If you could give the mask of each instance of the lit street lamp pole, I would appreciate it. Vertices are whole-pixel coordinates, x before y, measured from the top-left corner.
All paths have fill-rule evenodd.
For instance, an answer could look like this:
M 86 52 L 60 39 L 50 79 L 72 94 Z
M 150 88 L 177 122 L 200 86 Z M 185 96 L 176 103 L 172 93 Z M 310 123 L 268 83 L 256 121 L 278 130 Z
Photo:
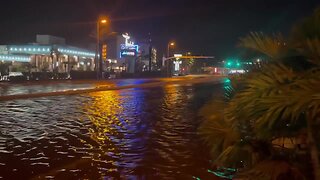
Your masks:
M 103 71 L 102 64 L 102 60 L 100 44 L 100 24 L 106 24 L 108 21 L 104 18 L 99 18 L 97 22 L 97 28 L 96 26 L 97 31 L 96 42 L 96 57 L 95 55 L 96 63 L 97 79 L 103 78 L 102 77 L 102 69 Z
M 171 63 L 170 64 L 171 60 L 170 58 L 169 60 L 170 56 L 170 47 L 174 47 L 175 45 L 175 43 L 173 42 L 169 42 L 167 48 L 167 74 L 169 78 L 171 75 L 171 69 L 170 71 Z
M 170 47 L 174 47 L 175 45 L 175 43 L 173 42 L 169 42 L 167 48 L 167 58 L 171 57 L 170 56 Z

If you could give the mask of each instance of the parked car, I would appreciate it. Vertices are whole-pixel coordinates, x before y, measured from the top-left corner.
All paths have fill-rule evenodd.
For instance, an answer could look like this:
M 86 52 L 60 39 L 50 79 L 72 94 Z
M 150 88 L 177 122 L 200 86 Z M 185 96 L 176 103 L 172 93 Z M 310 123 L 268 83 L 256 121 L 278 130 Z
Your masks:
M 26 80 L 26 78 L 23 74 L 22 72 L 9 72 L 9 81 L 12 82 L 22 81 Z

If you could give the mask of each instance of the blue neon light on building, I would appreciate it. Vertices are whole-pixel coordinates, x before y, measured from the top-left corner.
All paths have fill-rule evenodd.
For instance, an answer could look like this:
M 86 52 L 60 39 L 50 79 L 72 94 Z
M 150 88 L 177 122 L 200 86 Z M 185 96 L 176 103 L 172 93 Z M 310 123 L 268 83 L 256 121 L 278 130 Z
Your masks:
M 13 54 L 40 54 L 49 55 L 51 51 L 52 47 L 51 46 L 33 45 L 12 45 L 8 46 L 8 51 Z
M 120 47 L 120 58 L 127 57 L 135 57 L 137 54 L 139 50 L 139 46 L 137 45 L 131 45 L 121 44 Z
M 25 62 L 30 62 L 31 58 L 28 56 L 11 55 L 0 55 L 0 61 L 10 61 Z
M 58 52 L 64 55 L 79 56 L 91 58 L 94 58 L 95 56 L 95 52 L 86 50 L 84 49 L 73 47 L 64 46 L 48 45 L 9 45 L 8 48 L 7 48 L 10 54 L 26 54 L 33 55 L 37 54 L 42 55 L 50 55 L 54 52 Z

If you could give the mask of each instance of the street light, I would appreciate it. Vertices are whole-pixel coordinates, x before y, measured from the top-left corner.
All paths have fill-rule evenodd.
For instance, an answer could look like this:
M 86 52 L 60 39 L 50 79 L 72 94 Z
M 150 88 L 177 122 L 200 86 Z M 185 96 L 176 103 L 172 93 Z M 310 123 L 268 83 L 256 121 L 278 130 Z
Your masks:
M 168 43 L 167 52 L 167 58 L 169 58 L 170 54 L 170 47 L 174 47 L 175 45 L 175 43 L 174 42 L 170 42 Z
M 102 19 L 101 21 L 100 19 L 100 23 L 104 24 L 108 22 L 107 21 L 106 19 Z
M 97 27 L 96 46 L 96 58 L 95 56 L 96 61 L 96 65 L 99 65 L 97 66 L 96 66 L 97 74 L 97 78 L 103 77 L 102 76 L 102 69 L 103 71 L 102 64 L 102 57 L 100 53 L 100 27 L 101 24 L 105 24 L 108 23 L 108 20 L 105 18 L 100 17 L 97 22 L 97 26 L 96 29 Z M 100 54 L 100 57 L 99 55 Z
M 171 65 L 171 59 L 169 59 L 170 57 L 170 47 L 174 47 L 175 45 L 175 43 L 174 42 L 170 42 L 168 43 L 167 52 L 167 73 L 170 78 L 171 74 L 171 70 L 169 70 Z

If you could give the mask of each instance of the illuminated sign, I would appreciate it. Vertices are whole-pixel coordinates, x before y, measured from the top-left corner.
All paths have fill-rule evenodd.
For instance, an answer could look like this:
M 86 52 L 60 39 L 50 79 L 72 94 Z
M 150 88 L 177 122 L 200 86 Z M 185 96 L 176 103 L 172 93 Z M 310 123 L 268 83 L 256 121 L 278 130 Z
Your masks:
M 134 51 L 138 52 L 139 46 L 137 45 L 129 45 L 121 44 L 120 47 L 121 50 L 136 50 Z
M 245 70 L 232 70 L 228 73 L 233 74 L 238 73 L 242 74 L 245 73 Z
M 102 46 L 102 56 L 103 60 L 106 60 L 107 58 L 107 46 L 108 45 L 104 44 Z
M 123 36 L 121 37 L 125 38 L 125 44 L 121 44 L 120 47 L 120 58 L 125 57 L 132 57 L 137 56 L 137 54 L 139 50 L 139 46 L 134 44 L 134 43 L 135 42 L 129 41 L 131 37 L 127 34 L 129 33 L 126 33 L 121 35 Z
M 23 76 L 23 73 L 21 72 L 9 72 L 9 76 Z
M 182 61 L 174 61 L 173 63 L 175 64 L 175 68 L 174 66 L 175 71 L 179 71 L 180 69 L 180 64 L 182 64 Z
M 132 57 L 136 56 L 136 51 L 124 50 L 122 52 L 121 50 L 120 56 L 123 57 L 131 56 Z
M 120 58 L 125 57 L 133 57 L 137 55 L 139 48 L 139 46 L 137 45 L 131 45 L 121 44 L 120 47 Z
M 174 54 L 174 57 L 179 58 L 177 57 L 182 57 L 184 55 L 180 54 Z
M 121 35 L 125 38 L 125 45 L 127 46 L 134 45 L 134 42 L 129 41 L 130 37 L 131 38 L 128 34 L 129 33 L 126 33 Z

